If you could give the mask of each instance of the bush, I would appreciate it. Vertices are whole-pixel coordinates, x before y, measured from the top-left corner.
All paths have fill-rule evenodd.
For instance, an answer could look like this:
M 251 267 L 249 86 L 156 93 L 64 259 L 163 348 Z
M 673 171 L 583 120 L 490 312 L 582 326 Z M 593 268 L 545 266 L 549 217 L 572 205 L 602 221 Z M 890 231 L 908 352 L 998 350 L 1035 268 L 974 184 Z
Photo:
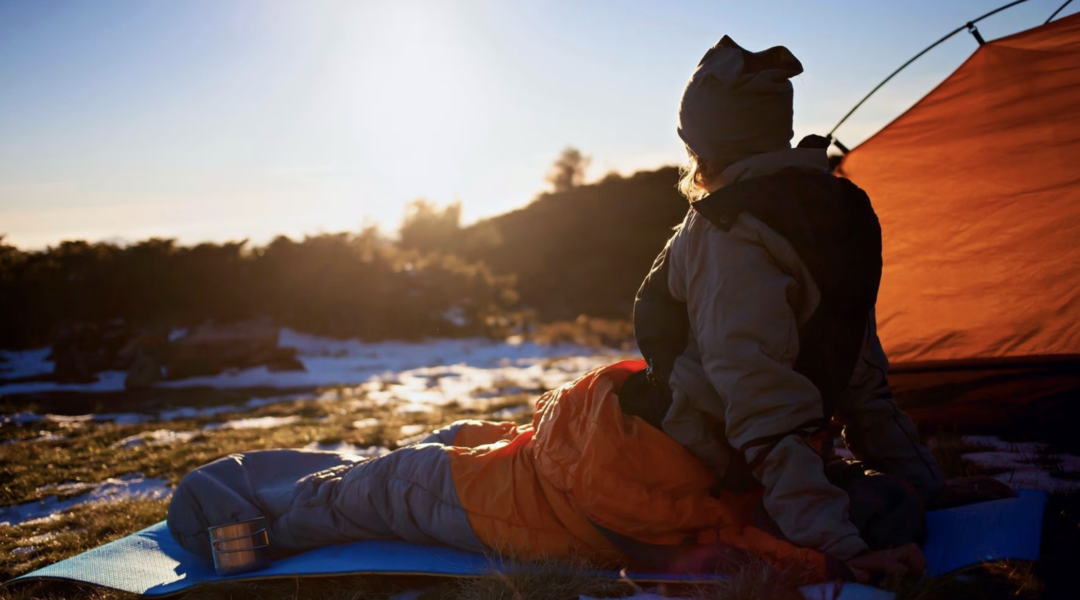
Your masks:
M 369 229 L 357 234 L 326 234 L 295 241 L 281 236 L 265 246 L 248 250 L 246 241 L 181 247 L 172 240 L 152 239 L 124 247 L 108 243 L 66 242 L 43 251 L 26 252 L 0 244 L 0 347 L 14 349 L 50 344 L 58 330 L 70 323 L 91 324 L 126 323 L 131 330 L 152 327 L 190 327 L 206 321 L 225 322 L 267 317 L 278 325 L 321 335 L 374 339 L 484 334 L 488 317 L 512 307 L 516 302 L 512 277 L 497 277 L 481 264 L 438 253 L 404 250 Z

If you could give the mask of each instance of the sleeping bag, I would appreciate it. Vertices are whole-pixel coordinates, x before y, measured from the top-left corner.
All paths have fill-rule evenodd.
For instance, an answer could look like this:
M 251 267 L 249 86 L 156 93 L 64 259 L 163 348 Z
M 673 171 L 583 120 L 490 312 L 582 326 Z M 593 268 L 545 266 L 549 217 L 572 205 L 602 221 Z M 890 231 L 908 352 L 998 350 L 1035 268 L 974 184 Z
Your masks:
M 575 381 L 540 396 L 531 425 L 464 420 L 434 432 L 420 443 L 374 459 L 330 452 L 271 450 L 230 455 L 192 471 L 177 486 L 169 509 L 168 527 L 179 543 L 191 552 L 210 558 L 209 527 L 262 516 L 268 520 L 271 547 L 279 556 L 325 545 L 369 539 L 401 539 L 412 543 L 443 544 L 475 552 L 496 552 L 520 559 L 582 557 L 599 566 L 639 566 L 685 572 L 709 572 L 750 553 L 778 567 L 802 569 L 807 583 L 838 578 L 843 566 L 819 552 L 794 546 L 753 525 L 762 492 L 736 493 L 716 490 L 716 477 L 681 445 L 640 418 L 622 413 L 617 394 L 627 377 L 645 367 L 644 361 L 625 361 L 591 371 Z

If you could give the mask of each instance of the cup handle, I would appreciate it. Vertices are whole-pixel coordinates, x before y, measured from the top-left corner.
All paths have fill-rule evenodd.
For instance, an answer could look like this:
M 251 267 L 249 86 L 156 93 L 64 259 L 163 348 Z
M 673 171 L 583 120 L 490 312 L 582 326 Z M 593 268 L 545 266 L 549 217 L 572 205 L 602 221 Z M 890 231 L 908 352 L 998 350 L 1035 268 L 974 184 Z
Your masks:
M 222 552 L 239 551 L 237 550 L 226 550 L 218 548 L 218 544 L 226 542 L 248 539 L 253 539 L 257 536 L 263 536 L 263 540 L 268 540 L 268 533 L 266 528 L 263 528 L 252 533 L 228 538 L 214 539 L 211 540 L 213 550 Z M 268 546 L 268 541 L 261 546 L 253 546 L 252 549 L 257 548 L 262 548 Z M 240 549 L 244 551 L 248 549 Z
M 216 542 L 213 547 L 213 552 L 220 554 L 236 553 L 243 552 L 247 552 L 255 550 L 268 548 L 270 544 L 264 544 L 247 548 L 237 549 L 221 549 L 217 547 Z M 224 539 L 219 541 L 225 541 Z

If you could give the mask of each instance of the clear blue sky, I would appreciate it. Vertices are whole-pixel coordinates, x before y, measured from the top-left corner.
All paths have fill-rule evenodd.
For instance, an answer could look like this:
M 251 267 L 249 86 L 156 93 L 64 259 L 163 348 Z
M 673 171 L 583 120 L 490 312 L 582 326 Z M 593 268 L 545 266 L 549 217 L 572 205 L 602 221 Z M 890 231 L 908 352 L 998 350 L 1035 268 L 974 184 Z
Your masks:
M 593 157 L 592 177 L 679 163 L 684 153 L 675 133 L 676 108 L 683 85 L 704 51 L 726 33 L 751 50 L 785 44 L 803 61 L 807 73 L 796 79 L 796 136 L 828 130 L 864 93 L 907 58 L 954 27 L 1005 2 L 1001 0 L 803 1 L 385 0 L 245 0 L 0 0 L 0 234 L 19 247 L 36 248 L 73 238 L 136 240 L 151 236 L 175 237 L 186 243 L 248 238 L 261 243 L 273 236 L 358 229 L 366 218 L 393 233 L 407 201 L 422 196 L 439 203 L 462 200 L 467 222 L 527 204 L 543 187 L 546 169 L 562 148 L 572 144 Z M 954 38 L 898 77 L 837 134 L 852 146 L 891 120 L 951 72 L 976 48 L 965 33 Z M 1064 0 L 1032 0 L 980 24 L 988 40 L 1042 23 Z

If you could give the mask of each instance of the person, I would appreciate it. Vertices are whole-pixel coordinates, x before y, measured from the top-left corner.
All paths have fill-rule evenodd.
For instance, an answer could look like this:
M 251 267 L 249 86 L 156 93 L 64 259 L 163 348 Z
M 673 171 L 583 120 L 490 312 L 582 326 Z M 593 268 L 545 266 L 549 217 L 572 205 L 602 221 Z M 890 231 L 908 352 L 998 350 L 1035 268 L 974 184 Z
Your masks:
M 376 539 L 395 539 L 420 544 L 440 544 L 474 552 L 493 552 L 519 559 L 578 559 L 597 566 L 681 573 L 714 573 L 751 558 L 792 571 L 805 583 L 833 581 L 845 575 L 841 564 L 820 552 L 783 541 L 749 522 L 753 506 L 738 494 L 712 494 L 715 477 L 697 458 L 664 433 L 620 409 L 618 395 L 628 377 L 646 367 L 643 360 L 628 360 L 600 367 L 539 396 L 531 423 L 459 421 L 431 433 L 422 441 L 374 459 L 332 452 L 279 449 L 232 454 L 191 471 L 177 484 L 166 519 L 171 534 L 183 548 L 207 560 L 213 556 L 208 528 L 259 518 L 265 519 L 270 554 L 276 558 L 326 545 Z
M 677 130 L 689 156 L 678 188 L 691 202 L 690 210 L 653 265 L 635 300 L 634 326 L 639 345 L 649 365 L 620 401 L 629 413 L 641 415 L 690 450 L 716 474 L 723 489 L 737 491 L 763 486 L 763 517 L 778 537 L 842 560 L 860 582 L 880 573 L 921 572 L 925 562 L 918 547 L 924 504 L 938 497 L 945 483 L 937 461 L 919 439 L 913 422 L 895 403 L 887 380 L 888 362 L 876 332 L 874 305 L 881 276 L 881 229 L 868 198 L 855 184 L 830 174 L 827 139 L 812 135 L 792 149 L 793 91 L 790 79 L 804 70 L 799 60 L 784 46 L 751 53 L 726 36 L 705 54 L 686 85 L 679 108 Z M 860 462 L 832 468 L 829 426 L 834 417 L 843 423 L 843 441 Z

